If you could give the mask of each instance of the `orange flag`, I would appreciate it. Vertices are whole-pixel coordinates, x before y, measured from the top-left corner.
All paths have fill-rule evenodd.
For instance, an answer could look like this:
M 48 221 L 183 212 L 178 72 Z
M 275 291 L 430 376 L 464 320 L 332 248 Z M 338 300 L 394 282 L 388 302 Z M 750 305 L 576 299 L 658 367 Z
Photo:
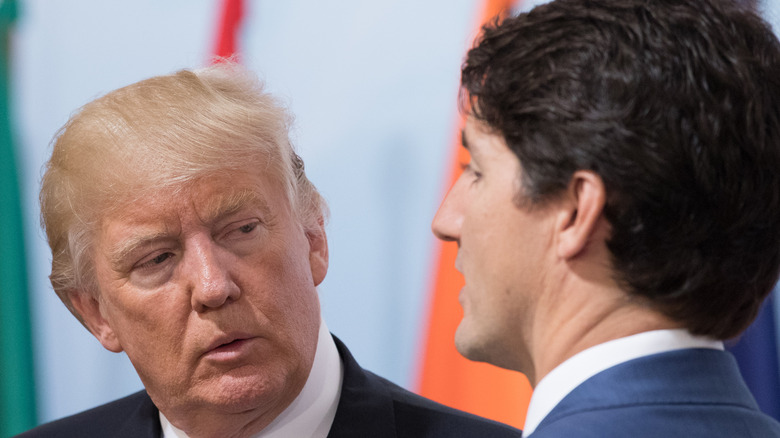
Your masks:
M 454 334 L 463 314 L 457 299 L 458 292 L 464 285 L 463 276 L 453 268 L 458 250 L 455 242 L 438 242 L 436 248 L 435 277 L 429 311 L 428 325 L 423 346 L 423 359 L 417 391 L 422 395 L 447 405 L 520 428 L 524 425 L 526 412 L 531 393 L 531 388 L 527 379 L 520 373 L 504 370 L 488 364 L 469 361 L 457 352 L 454 345 Z M 478 26 L 500 15 L 512 10 L 517 0 L 484 0 L 483 12 Z M 469 159 L 467 151 L 460 146 L 460 132 L 464 122 L 462 116 L 459 121 L 454 148 L 457 152 L 452 163 L 450 176 L 447 187 L 451 187 L 459 175 L 461 163 L 467 163 Z

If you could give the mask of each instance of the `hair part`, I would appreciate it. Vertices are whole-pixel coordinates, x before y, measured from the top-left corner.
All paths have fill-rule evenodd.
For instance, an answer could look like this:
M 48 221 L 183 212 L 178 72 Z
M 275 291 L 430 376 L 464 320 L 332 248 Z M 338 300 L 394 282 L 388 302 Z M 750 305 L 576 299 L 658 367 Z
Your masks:
M 777 281 L 780 268 L 780 62 L 780 45 L 768 25 L 753 13 L 734 4 L 716 0 L 558 0 L 521 15 L 486 26 L 462 68 L 461 108 L 503 137 L 522 165 L 522 197 L 535 206 L 549 201 L 565 189 L 575 170 L 590 170 L 601 176 L 608 194 L 604 214 L 612 229 L 608 244 L 616 279 L 630 295 L 644 299 L 655 309 L 686 326 L 693 333 L 724 339 L 738 335 L 754 319 L 762 302 Z

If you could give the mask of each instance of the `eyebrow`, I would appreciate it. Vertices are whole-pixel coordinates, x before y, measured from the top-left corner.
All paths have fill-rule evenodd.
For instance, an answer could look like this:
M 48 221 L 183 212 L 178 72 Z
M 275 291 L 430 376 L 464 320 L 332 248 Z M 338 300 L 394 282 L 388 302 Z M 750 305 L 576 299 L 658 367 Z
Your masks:
M 198 216 L 203 223 L 212 223 L 237 212 L 248 206 L 258 208 L 266 223 L 271 219 L 271 210 L 267 203 L 254 190 L 244 189 L 225 196 L 221 196 L 207 203 Z M 109 249 L 109 256 L 112 266 L 122 266 L 130 255 L 139 248 L 153 243 L 153 242 L 172 238 L 171 234 L 167 229 L 134 235 L 118 243 Z
M 259 209 L 264 217 L 268 218 L 271 214 L 271 209 L 265 200 L 257 194 L 255 190 L 247 189 L 243 189 L 233 193 L 228 196 L 220 196 L 215 199 L 211 199 L 202 208 L 198 208 L 198 217 L 205 223 L 211 223 L 223 218 L 231 215 L 247 207 L 255 207 Z
M 157 241 L 171 238 L 170 232 L 163 230 L 144 234 L 139 234 L 126 239 L 115 245 L 109 250 L 109 256 L 112 266 L 122 266 L 130 255 L 139 248 Z

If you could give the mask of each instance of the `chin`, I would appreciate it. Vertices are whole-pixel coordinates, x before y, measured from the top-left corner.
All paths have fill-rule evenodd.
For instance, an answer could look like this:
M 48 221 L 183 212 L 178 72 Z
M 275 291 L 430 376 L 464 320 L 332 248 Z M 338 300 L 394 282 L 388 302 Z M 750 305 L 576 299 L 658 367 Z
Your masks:
M 465 319 L 463 319 L 457 329 L 455 335 L 455 346 L 457 351 L 464 357 L 473 361 L 483 362 L 487 361 L 484 344 L 477 334 L 472 330 L 470 328 Z
M 247 375 L 225 375 L 217 380 L 209 383 L 211 387 L 205 395 L 204 401 L 217 409 L 227 412 L 238 413 L 256 409 L 264 406 L 282 404 L 286 404 L 292 401 L 300 390 L 296 391 L 286 386 L 290 384 L 283 379 L 268 379 L 269 375 L 261 376 L 247 373 Z
M 477 331 L 463 320 L 459 326 L 455 335 L 455 347 L 460 354 L 467 359 L 477 362 L 483 362 L 507 369 L 516 370 L 515 365 L 511 359 L 513 352 L 506 348 L 506 346 L 501 344 L 499 337 L 492 336 L 484 331 Z

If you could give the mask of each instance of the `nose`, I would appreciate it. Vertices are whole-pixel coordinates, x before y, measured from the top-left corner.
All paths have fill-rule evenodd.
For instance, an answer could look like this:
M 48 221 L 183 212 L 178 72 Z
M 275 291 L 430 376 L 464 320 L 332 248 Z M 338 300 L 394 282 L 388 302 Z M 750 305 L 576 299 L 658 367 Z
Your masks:
M 431 227 L 433 232 L 436 237 L 444 241 L 454 241 L 459 243 L 460 239 L 460 231 L 463 220 L 463 216 L 461 211 L 462 201 L 462 191 L 460 187 L 461 178 L 459 179 L 446 195 L 433 219 Z
M 191 304 L 193 309 L 198 312 L 203 312 L 220 307 L 229 302 L 237 300 L 242 294 L 231 273 L 228 251 L 221 250 L 215 242 L 208 237 L 201 238 L 192 240 L 188 253 L 190 259 L 185 268 L 189 271 L 189 286 L 191 297 Z

